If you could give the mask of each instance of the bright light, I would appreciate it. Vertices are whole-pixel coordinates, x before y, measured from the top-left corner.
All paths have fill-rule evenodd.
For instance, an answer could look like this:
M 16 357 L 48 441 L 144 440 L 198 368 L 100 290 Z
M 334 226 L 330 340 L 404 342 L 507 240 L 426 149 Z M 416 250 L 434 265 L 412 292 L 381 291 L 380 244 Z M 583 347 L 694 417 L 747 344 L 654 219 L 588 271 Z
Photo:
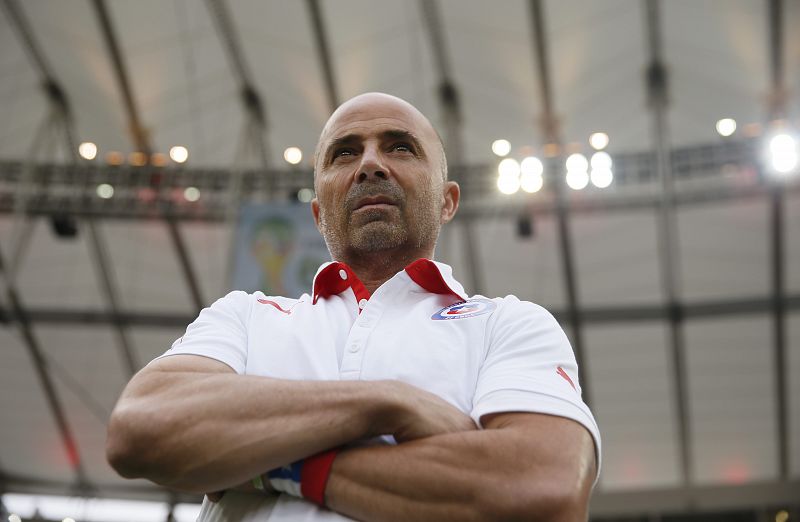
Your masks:
M 775 522 L 787 522 L 789 519 L 789 513 L 785 510 L 781 510 L 776 513 L 775 518 Z
M 169 152 L 170 157 L 174 162 L 179 163 L 183 163 L 187 161 L 189 153 L 187 148 L 183 146 L 173 146 Z
M 498 173 L 502 176 L 519 176 L 520 172 L 520 164 L 514 159 L 510 158 L 506 158 L 501 161 L 498 166 Z
M 780 134 L 775 136 L 771 139 L 769 144 L 770 152 L 774 155 L 780 155 L 794 152 L 795 143 L 792 137 L 786 134 Z
M 87 160 L 92 160 L 96 157 L 97 153 L 97 147 L 95 143 L 89 142 L 84 142 L 79 145 L 78 152 L 81 157 Z
M 586 171 L 588 167 L 588 162 L 586 158 L 583 154 L 578 153 L 574 153 L 567 158 L 566 163 L 566 167 L 568 171 Z
M 585 169 L 581 170 L 568 170 L 566 175 L 566 179 L 567 185 L 571 188 L 575 190 L 580 190 L 584 188 L 588 185 L 589 180 L 589 176 Z
M 150 158 L 150 162 L 153 166 L 162 167 L 167 165 L 167 155 L 163 153 L 153 153 Z
M 607 134 L 603 132 L 597 132 L 590 135 L 589 140 L 590 145 L 596 150 L 602 150 L 607 146 L 609 142 L 609 138 Z
M 504 139 L 498 139 L 493 142 L 491 147 L 494 154 L 500 157 L 503 157 L 510 153 L 511 145 L 509 141 Z
M 13 513 L 9 515 L 8 520 L 10 522 L 21 522 L 21 519 L 19 515 Z
M 523 190 L 528 193 L 533 193 L 538 192 L 542 188 L 543 184 L 543 178 L 542 174 L 538 174 L 531 172 L 523 172 L 520 177 L 520 185 Z
M 612 161 L 611 157 L 608 153 L 604 152 L 597 152 L 592 155 L 590 162 L 592 169 L 610 169 L 612 166 Z
M 98 196 L 103 199 L 108 199 L 113 197 L 114 191 L 114 187 L 108 184 L 101 184 L 97 186 L 96 192 Z
M 184 191 L 184 197 L 187 201 L 191 202 L 195 202 L 199 200 L 200 196 L 200 192 L 198 188 L 189 186 Z
M 302 151 L 297 147 L 289 147 L 285 149 L 283 156 L 285 160 L 289 163 L 293 165 L 299 164 L 302 160 Z
M 6 493 L 2 495 L 2 503 L 9 513 L 15 513 L 17 518 L 9 518 L 9 522 L 21 522 L 21 519 L 54 520 L 76 519 L 80 522 L 149 522 L 166 520 L 170 509 L 168 505 L 163 502 L 97 498 L 15 494 Z M 201 509 L 200 504 L 176 504 L 171 512 L 176 522 L 195 522 Z
M 147 155 L 142 152 L 133 152 L 129 154 L 128 162 L 132 165 L 135 166 L 144 166 L 147 162 Z
M 523 159 L 520 165 L 521 172 L 523 175 L 534 175 L 541 176 L 543 173 L 543 164 L 537 157 L 530 156 Z
M 521 174 L 519 179 L 522 190 L 529 193 L 534 193 L 540 190 L 543 185 L 543 172 L 544 168 L 542 163 L 537 157 L 530 156 L 523 159 L 520 165 Z
M 716 121 L 716 129 L 719 134 L 724 137 L 730 136 L 735 132 L 736 128 L 736 121 L 730 118 L 726 118 Z
M 798 159 L 797 143 L 793 137 L 787 134 L 780 134 L 773 137 L 769 143 L 769 148 L 771 155 L 772 168 L 779 173 L 789 173 L 797 167 Z
M 70 517 L 66 517 L 61 521 L 64 522 L 74 522 L 76 521 L 72 518 Z
M 590 177 L 592 184 L 599 188 L 607 188 L 612 183 L 613 179 L 613 174 L 610 168 L 593 168 Z
M 498 177 L 497 181 L 497 185 L 500 192 L 507 195 L 514 194 L 519 190 L 520 186 L 520 179 L 518 175 L 505 175 L 501 173 Z
M 106 154 L 106 162 L 110 165 L 116 166 L 122 164 L 124 157 L 120 152 L 115 151 L 111 151 Z
M 307 188 L 301 188 L 297 193 L 297 198 L 300 202 L 307 203 L 311 201 L 314 197 L 314 193 L 313 189 Z

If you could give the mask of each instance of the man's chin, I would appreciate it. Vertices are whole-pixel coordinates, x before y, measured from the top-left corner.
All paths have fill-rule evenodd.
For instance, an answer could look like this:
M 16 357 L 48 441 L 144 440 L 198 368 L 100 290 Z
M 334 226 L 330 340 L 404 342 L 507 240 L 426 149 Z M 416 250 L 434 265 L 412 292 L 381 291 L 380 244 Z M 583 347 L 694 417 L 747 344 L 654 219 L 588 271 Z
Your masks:
M 372 221 L 357 227 L 351 236 L 351 245 L 355 250 L 367 253 L 377 252 L 394 249 L 400 247 L 408 237 L 406 231 L 396 224 L 383 221 Z

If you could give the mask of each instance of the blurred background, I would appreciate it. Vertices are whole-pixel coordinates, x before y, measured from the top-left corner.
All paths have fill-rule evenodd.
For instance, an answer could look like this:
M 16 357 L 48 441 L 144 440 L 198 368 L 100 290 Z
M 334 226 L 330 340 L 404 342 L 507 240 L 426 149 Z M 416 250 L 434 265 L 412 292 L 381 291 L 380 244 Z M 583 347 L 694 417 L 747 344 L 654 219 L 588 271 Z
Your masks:
M 474 0 L 165 0 L 0 0 L 0 513 L 9 520 L 126 521 L 194 520 L 200 498 L 117 477 L 104 460 L 105 423 L 125 383 L 138 369 L 168 348 L 201 309 L 234 288 L 297 296 L 308 290 L 314 271 L 327 254 L 314 231 L 307 205 L 313 194 L 311 157 L 326 116 L 341 102 L 364 91 L 383 91 L 405 98 L 430 117 L 446 143 L 451 177 L 462 184 L 463 204 L 455 221 L 444 229 L 437 252 L 472 294 L 515 295 L 551 309 L 567 332 L 580 363 L 583 390 L 603 432 L 604 470 L 592 502 L 592 520 L 658 521 L 723 520 L 773 522 L 800 520 L 800 155 L 800 0 L 509 0 L 493 2 Z

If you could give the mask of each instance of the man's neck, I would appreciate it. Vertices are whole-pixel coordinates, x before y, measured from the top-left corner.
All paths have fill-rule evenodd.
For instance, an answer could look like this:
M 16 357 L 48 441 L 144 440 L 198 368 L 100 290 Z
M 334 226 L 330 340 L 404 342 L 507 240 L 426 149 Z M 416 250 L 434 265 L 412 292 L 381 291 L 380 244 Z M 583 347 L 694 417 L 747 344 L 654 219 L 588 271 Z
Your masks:
M 340 260 L 350 267 L 371 294 L 384 283 L 417 259 L 424 258 L 433 259 L 433 253 L 424 250 L 412 251 L 405 249 L 401 251 L 384 251 L 366 254 L 362 253 L 355 255 L 344 256 Z

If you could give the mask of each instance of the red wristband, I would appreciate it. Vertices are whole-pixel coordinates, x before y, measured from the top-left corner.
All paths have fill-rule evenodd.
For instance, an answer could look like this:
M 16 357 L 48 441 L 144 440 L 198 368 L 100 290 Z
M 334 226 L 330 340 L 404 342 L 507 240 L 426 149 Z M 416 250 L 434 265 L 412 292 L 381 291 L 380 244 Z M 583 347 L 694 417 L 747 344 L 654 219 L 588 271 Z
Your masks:
M 332 449 L 307 458 L 304 461 L 301 473 L 300 487 L 303 498 L 307 499 L 321 506 L 324 506 L 324 495 L 326 486 L 334 460 L 340 449 Z

